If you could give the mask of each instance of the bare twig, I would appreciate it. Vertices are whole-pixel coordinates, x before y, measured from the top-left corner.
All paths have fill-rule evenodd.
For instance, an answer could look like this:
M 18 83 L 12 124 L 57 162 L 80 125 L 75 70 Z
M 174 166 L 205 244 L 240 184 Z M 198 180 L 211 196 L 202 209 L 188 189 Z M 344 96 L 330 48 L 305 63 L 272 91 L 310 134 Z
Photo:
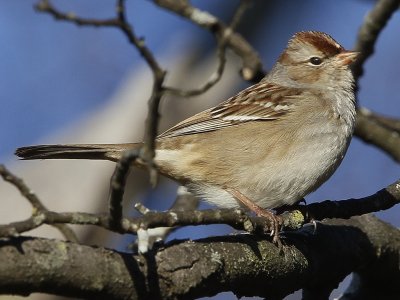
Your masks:
M 150 50 L 146 45 L 143 38 L 139 38 L 134 32 L 132 27 L 127 20 L 126 16 L 125 0 L 117 0 L 117 4 L 116 8 L 117 12 L 118 28 L 120 28 L 126 36 L 131 44 L 134 45 L 151 69 L 155 77 L 159 76 L 164 73 L 164 72 L 155 58 L 153 54 Z
M 171 87 L 165 87 L 166 91 L 179 96 L 184 97 L 191 97 L 195 96 L 200 95 L 206 92 L 211 88 L 217 83 L 219 82 L 222 77 L 225 67 L 226 63 L 226 59 L 225 55 L 226 49 L 225 40 L 223 40 L 221 44 L 218 45 L 217 53 L 218 61 L 218 65 L 215 71 L 203 85 L 198 88 L 189 90 L 184 90 L 179 88 Z
M 147 46 L 142 38 L 137 37 L 132 27 L 127 20 L 126 15 L 125 0 L 117 0 L 116 9 L 117 16 L 112 19 L 98 20 L 79 17 L 72 13 L 65 13 L 61 12 L 54 7 L 49 0 L 42 0 L 35 6 L 38 11 L 47 13 L 51 15 L 56 19 L 71 22 L 77 25 L 84 26 L 105 26 L 118 28 L 124 33 L 128 40 L 139 52 L 149 66 L 153 74 L 154 83 L 153 84 L 152 94 L 148 102 L 149 111 L 146 121 L 144 140 L 144 144 L 140 153 L 140 157 L 146 162 L 151 174 L 151 180 L 154 184 L 156 180 L 156 173 L 152 161 L 154 154 L 155 138 L 157 134 L 158 121 L 159 117 L 158 112 L 158 107 L 164 92 L 163 84 L 166 73 L 160 66 L 153 54 Z
M 79 212 L 67 213 L 62 213 L 54 212 L 46 210 L 47 211 L 41 211 L 33 215 L 29 218 L 25 220 L 2 225 L 0 225 L 0 237 L 14 236 L 19 234 L 39 227 L 44 224 L 51 225 L 59 225 L 66 226 L 63 224 L 88 225 L 95 225 L 107 229 L 112 229 L 109 224 L 109 219 L 108 215 L 92 214 Z
M 123 196 L 125 189 L 126 180 L 131 166 L 135 160 L 139 157 L 139 151 L 135 149 L 131 150 L 125 151 L 120 160 L 118 161 L 113 174 L 111 178 L 110 186 L 109 207 L 109 226 L 114 230 L 119 232 L 123 230 L 122 227 L 123 205 L 122 207 Z
M 48 210 L 33 191 L 25 184 L 21 178 L 19 178 L 10 172 L 4 165 L 0 165 L 0 175 L 3 179 L 11 184 L 18 189 L 23 196 L 30 202 L 34 209 L 34 216 L 41 214 L 43 212 L 48 212 Z M 79 241 L 76 235 L 72 229 L 68 226 L 63 224 L 51 224 L 55 227 L 62 233 L 67 240 L 78 243 Z
M 149 168 L 151 177 L 152 184 L 154 185 L 156 181 L 156 172 L 153 163 L 153 158 L 155 154 L 155 139 L 157 135 L 157 131 L 159 120 L 159 104 L 164 94 L 164 90 L 163 85 L 166 73 L 160 66 L 153 54 L 144 42 L 144 40 L 136 36 L 131 25 L 127 21 L 125 13 L 125 5 L 124 7 L 125 0 L 117 0 L 117 13 L 120 26 L 119 27 L 125 34 L 128 38 L 128 39 L 136 48 L 152 70 L 153 78 L 153 85 L 152 94 L 148 102 L 148 114 L 145 123 L 144 145 L 140 153 L 140 157 L 146 162 Z
M 75 13 L 71 12 L 67 13 L 63 13 L 59 11 L 51 4 L 49 0 L 41 0 L 35 5 L 35 9 L 40 12 L 44 12 L 49 14 L 53 16 L 56 20 L 72 22 L 80 26 L 92 26 L 96 27 L 113 26 L 111 27 L 119 26 L 118 21 L 116 18 L 111 19 L 107 19 L 103 20 L 84 18 L 78 17 Z
M 150 171 L 152 184 L 156 183 L 156 172 L 153 163 L 154 151 L 159 117 L 158 110 L 159 104 L 164 93 L 163 83 L 166 73 L 160 66 L 150 49 L 145 44 L 143 39 L 137 37 L 132 27 L 127 20 L 126 15 L 125 0 L 117 0 L 116 11 L 117 15 L 115 19 L 100 20 L 88 19 L 82 18 L 70 13 L 63 13 L 59 11 L 47 0 L 42 0 L 36 6 L 37 10 L 48 13 L 58 20 L 62 20 L 72 22 L 78 25 L 93 26 L 111 26 L 120 29 L 128 39 L 131 44 L 134 45 L 149 66 L 153 74 L 153 85 L 152 94 L 148 102 L 149 111 L 146 122 L 143 147 L 139 153 L 133 152 L 126 153 L 116 167 L 111 183 L 110 208 L 110 224 L 115 230 L 120 230 L 120 222 L 122 218 L 122 198 L 124 191 L 124 186 L 131 163 L 139 155 L 148 167 Z
M 199 95 L 204 93 L 214 86 L 215 84 L 219 82 L 222 77 L 223 73 L 226 63 L 226 48 L 231 38 L 242 17 L 245 11 L 249 6 L 250 3 L 249 0 L 242 0 L 239 5 L 235 12 L 229 25 L 225 31 L 223 37 L 218 40 L 217 50 L 218 64 L 217 68 L 213 74 L 209 77 L 208 81 L 203 84 L 200 88 L 189 90 L 183 90 L 178 88 L 168 87 L 165 88 L 167 91 L 178 95 L 182 97 L 190 97 Z
M 227 224 L 238 230 L 244 230 L 252 232 L 257 231 L 262 231 L 269 225 L 264 219 L 257 217 L 248 217 L 242 210 L 222 209 L 195 211 L 176 211 L 156 212 L 150 211 L 143 216 L 136 218 L 122 218 L 120 222 L 120 227 L 116 230 L 114 225 L 110 224 L 108 214 L 93 214 L 77 212 L 67 213 L 61 213 L 49 211 L 43 211 L 34 215 L 23 221 L 13 222 L 8 224 L 0 225 L 0 237 L 13 236 L 39 227 L 44 224 L 52 225 L 57 224 L 92 225 L 98 226 L 111 231 L 116 231 L 120 233 L 127 233 L 136 234 L 140 229 L 145 230 L 150 228 L 195 225 L 220 224 Z
M 367 60 L 369 56 L 373 54 L 376 41 L 379 35 L 382 30 L 386 25 L 388 21 L 394 12 L 399 8 L 400 2 L 399 0 L 379 0 L 371 11 L 367 14 L 361 27 L 359 30 L 358 36 L 356 44 L 354 48 L 355 51 L 360 51 L 361 55 L 353 65 L 352 67 L 354 75 L 356 80 L 363 75 L 363 63 Z
M 378 0 L 371 11 L 367 14 L 361 27 L 360 27 L 356 43 L 354 50 L 361 52 L 360 56 L 352 66 L 353 73 L 355 77 L 356 83 L 363 74 L 363 66 L 366 60 L 373 54 L 376 41 L 381 32 L 394 12 L 399 8 L 400 0 Z M 399 163 L 400 161 L 400 138 L 399 133 L 394 124 L 397 122 L 398 127 L 400 122 L 396 120 L 377 120 L 370 112 L 365 109 L 360 108 L 357 113 L 357 121 L 355 131 L 355 135 L 367 143 L 372 144 L 383 150 Z M 358 89 L 358 83 L 355 88 Z
M 118 230 L 110 224 L 108 215 L 102 215 L 82 213 L 59 213 L 47 211 L 43 211 L 24 221 L 16 222 L 4 225 L 0 225 L 0 237 L 11 236 L 36 228 L 44 224 L 50 225 L 67 223 L 81 225 L 95 225 L 106 229 L 123 233 L 137 233 L 140 229 L 145 230 L 150 228 L 215 224 L 226 224 L 238 230 L 244 230 L 250 232 L 264 233 L 266 228 L 270 228 L 271 224 L 267 219 L 260 217 L 255 217 L 249 216 L 239 209 L 210 209 L 212 210 L 194 211 L 174 211 L 160 212 L 146 211 L 143 216 L 136 218 L 122 218 Z M 349 218 L 353 216 L 360 215 L 390 208 L 400 202 L 400 179 L 384 189 L 368 197 L 357 199 L 351 199 L 336 201 L 325 201 L 304 206 L 299 206 L 294 210 L 281 215 L 284 229 L 289 230 L 295 230 L 311 220 L 321 220 L 327 218 Z
M 321 220 L 327 218 L 341 218 L 346 219 L 357 215 L 361 215 L 388 209 L 400 203 L 400 179 L 390 185 L 372 195 L 363 198 L 332 201 L 327 200 L 322 202 L 314 203 L 308 205 L 301 209 L 305 215 L 307 212 L 308 214 L 306 219 L 310 219 Z
M 48 209 L 43 205 L 35 193 L 25 184 L 21 178 L 19 178 L 10 172 L 4 165 L 0 165 L 0 174 L 4 180 L 10 183 L 19 190 L 22 195 L 28 200 L 35 210 L 39 211 L 46 210 Z
M 205 28 L 212 32 L 218 40 L 223 39 L 228 29 L 229 32 L 229 27 L 217 18 L 209 13 L 201 10 L 193 6 L 186 0 L 173 1 L 167 0 L 152 0 L 155 4 L 186 19 L 201 27 Z M 232 33 L 230 38 L 226 45 L 235 52 L 242 60 L 242 67 L 241 74 L 245 81 L 257 82 L 265 76 L 265 73 L 262 68 L 262 63 L 258 54 L 246 40 L 238 33 Z

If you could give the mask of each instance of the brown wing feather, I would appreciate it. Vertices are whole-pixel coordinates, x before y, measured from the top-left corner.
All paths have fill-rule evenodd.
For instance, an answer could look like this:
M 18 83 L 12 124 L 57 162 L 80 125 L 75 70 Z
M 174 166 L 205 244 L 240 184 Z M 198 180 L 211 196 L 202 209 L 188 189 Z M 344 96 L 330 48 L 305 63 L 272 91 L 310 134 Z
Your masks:
M 286 88 L 265 82 L 261 82 L 244 90 L 215 107 L 199 113 L 181 122 L 159 135 L 158 139 L 180 136 L 184 135 L 202 133 L 212 131 L 231 126 L 237 125 L 244 122 L 257 121 L 267 121 L 274 120 L 290 112 L 293 105 L 293 97 L 296 92 L 292 88 L 290 94 Z

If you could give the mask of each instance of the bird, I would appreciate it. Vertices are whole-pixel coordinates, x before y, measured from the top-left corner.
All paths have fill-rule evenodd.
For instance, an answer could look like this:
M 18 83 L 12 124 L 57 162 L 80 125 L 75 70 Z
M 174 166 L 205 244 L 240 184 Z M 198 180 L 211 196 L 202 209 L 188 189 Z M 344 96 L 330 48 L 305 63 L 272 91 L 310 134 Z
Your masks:
M 330 178 L 342 161 L 350 143 L 355 125 L 355 108 L 354 79 L 350 66 L 357 59 L 358 52 L 346 50 L 328 34 L 317 31 L 302 31 L 294 34 L 270 71 L 261 81 L 241 91 L 220 104 L 196 114 L 158 135 L 155 141 L 155 153 L 154 162 L 159 173 L 171 178 L 183 185 L 197 197 L 222 208 L 233 208 L 244 207 L 272 221 L 274 239 L 278 239 L 279 222 L 272 210 L 279 207 L 293 205 L 315 190 Z M 88 159 L 118 161 L 126 150 L 139 149 L 144 143 L 126 143 L 122 144 L 94 144 L 40 145 L 17 148 L 15 154 L 23 160 L 42 159 Z

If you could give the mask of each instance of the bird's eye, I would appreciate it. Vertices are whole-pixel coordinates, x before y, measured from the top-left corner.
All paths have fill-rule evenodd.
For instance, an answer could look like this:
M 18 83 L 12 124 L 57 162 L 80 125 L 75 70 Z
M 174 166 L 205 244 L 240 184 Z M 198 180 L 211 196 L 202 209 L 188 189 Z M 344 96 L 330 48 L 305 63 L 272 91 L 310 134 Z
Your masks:
M 311 57 L 309 60 L 310 63 L 314 65 L 320 65 L 322 63 L 322 59 L 319 57 Z

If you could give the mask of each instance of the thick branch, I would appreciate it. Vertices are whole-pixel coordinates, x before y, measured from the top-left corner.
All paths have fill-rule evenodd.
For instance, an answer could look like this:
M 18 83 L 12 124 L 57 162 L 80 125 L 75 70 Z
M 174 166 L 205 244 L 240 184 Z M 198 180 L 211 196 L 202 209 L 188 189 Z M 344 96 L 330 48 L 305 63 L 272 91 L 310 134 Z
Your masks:
M 130 255 L 115 252 L 101 248 L 96 248 L 54 240 L 22 238 L 0 241 L 0 294 L 17 294 L 26 296 L 33 292 L 42 291 L 46 293 L 68 296 L 75 298 L 96 299 L 138 299 L 138 296 L 146 291 L 146 286 L 139 286 L 140 280 L 144 276 L 139 269 L 139 265 Z
M 237 296 L 261 296 L 270 299 L 279 299 L 303 287 L 310 289 L 333 289 L 349 272 L 356 271 L 365 279 L 377 278 L 381 281 L 388 279 L 385 285 L 389 293 L 388 297 L 400 292 L 398 283 L 400 279 L 398 264 L 400 249 L 400 234 L 398 230 L 371 216 L 366 215 L 348 220 L 334 220 L 317 225 L 316 230 L 311 225 L 295 233 L 287 234 L 285 238 L 286 246 L 280 255 L 278 248 L 260 236 L 246 235 L 215 237 L 196 241 L 174 242 L 145 256 L 128 255 L 109 250 L 51 240 L 22 238 L 3 240 L 0 245 L 0 293 L 12 293 L 26 295 L 32 292 L 43 292 L 78 297 L 102 299 L 160 299 L 193 298 L 214 295 L 219 292 L 232 290 Z
M 368 109 L 363 108 L 363 113 L 364 113 L 370 118 L 371 118 L 379 123 L 389 129 L 398 132 L 400 135 L 400 119 L 381 115 L 372 112 L 367 110 Z
M 373 116 L 372 118 L 370 114 L 367 110 L 363 109 L 359 109 L 357 112 L 357 121 L 355 131 L 355 135 L 357 136 L 365 142 L 369 144 L 373 144 L 384 151 L 394 159 L 395 161 L 400 162 L 400 134 L 395 128 L 391 128 L 384 124 L 380 120 L 376 120 Z M 395 123 L 394 121 L 389 123 Z

